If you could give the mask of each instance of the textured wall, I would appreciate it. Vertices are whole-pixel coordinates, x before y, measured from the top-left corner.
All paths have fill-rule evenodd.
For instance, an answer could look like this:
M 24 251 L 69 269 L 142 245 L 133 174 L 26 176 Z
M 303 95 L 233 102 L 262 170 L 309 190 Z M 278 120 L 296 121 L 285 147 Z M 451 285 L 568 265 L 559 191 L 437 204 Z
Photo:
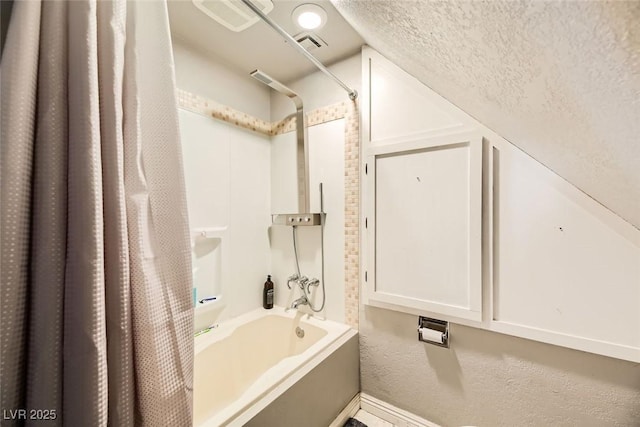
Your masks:
M 338 9 L 371 46 L 424 83 L 640 229 L 640 57 L 640 1 L 589 2 L 497 1 L 486 2 L 373 0 L 369 1 L 332 0 Z
M 594 426 L 640 426 L 640 364 L 633 363 L 458 325 L 451 325 L 451 349 L 444 349 L 417 341 L 416 316 L 364 306 L 360 319 L 361 367 L 361 383 L 362 391 L 444 426 L 474 425 L 491 427 L 532 426 Z

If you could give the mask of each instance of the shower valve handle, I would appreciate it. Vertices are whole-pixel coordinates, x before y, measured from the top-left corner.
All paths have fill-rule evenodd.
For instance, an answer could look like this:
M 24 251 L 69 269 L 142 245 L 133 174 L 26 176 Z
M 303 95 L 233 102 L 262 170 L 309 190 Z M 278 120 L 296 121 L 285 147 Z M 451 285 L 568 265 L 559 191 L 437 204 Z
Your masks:
M 289 276 L 287 280 L 287 285 L 290 290 L 292 288 L 290 283 L 294 281 L 297 281 L 299 277 L 297 274 L 292 274 L 294 275 Z
M 309 281 L 309 279 L 305 276 L 301 276 L 297 281 L 297 282 L 301 289 L 305 286 L 306 286 Z
M 306 283 L 306 292 L 309 293 L 310 293 L 310 288 L 313 286 L 319 286 L 320 282 L 318 279 L 314 278 L 313 278 Z

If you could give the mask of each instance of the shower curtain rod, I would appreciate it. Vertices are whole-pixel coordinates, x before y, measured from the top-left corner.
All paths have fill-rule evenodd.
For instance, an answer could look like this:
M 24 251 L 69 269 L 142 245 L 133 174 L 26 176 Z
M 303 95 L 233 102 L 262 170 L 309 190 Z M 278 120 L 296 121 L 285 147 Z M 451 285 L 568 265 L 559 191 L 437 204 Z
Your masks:
M 320 70 L 332 79 L 346 91 L 347 91 L 350 99 L 355 100 L 358 95 L 356 90 L 351 88 L 344 83 L 311 54 L 280 26 L 268 17 L 258 8 L 253 4 L 251 0 L 242 0 L 242 2 L 258 15 L 261 19 L 287 40 L 290 44 L 302 54 Z

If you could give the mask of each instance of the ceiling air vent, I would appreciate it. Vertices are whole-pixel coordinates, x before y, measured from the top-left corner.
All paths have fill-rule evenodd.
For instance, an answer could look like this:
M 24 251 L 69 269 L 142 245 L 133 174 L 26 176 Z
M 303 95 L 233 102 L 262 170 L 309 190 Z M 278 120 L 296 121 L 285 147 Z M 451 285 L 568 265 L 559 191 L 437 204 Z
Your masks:
M 204 13 L 219 23 L 232 31 L 239 32 L 249 27 L 257 22 L 260 18 L 252 11 L 240 0 L 192 0 L 193 4 Z M 252 0 L 253 4 L 259 8 L 264 14 L 268 14 L 274 6 L 271 0 Z
M 327 46 L 327 43 L 316 34 L 309 32 L 304 32 L 299 34 L 294 37 L 296 41 L 304 47 L 307 51 L 311 51 L 322 47 Z

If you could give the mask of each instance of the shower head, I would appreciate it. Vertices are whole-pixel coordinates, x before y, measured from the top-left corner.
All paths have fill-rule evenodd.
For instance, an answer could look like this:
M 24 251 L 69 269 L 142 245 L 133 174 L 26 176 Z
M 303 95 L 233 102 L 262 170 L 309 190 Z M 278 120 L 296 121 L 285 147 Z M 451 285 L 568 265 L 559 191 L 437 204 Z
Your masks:
M 263 72 L 256 69 L 250 75 L 280 93 L 290 98 L 294 103 L 296 107 L 296 144 L 297 170 L 298 178 L 297 182 L 298 186 L 298 199 L 299 213 L 310 213 L 309 192 L 309 170 L 308 147 L 306 123 L 306 119 L 304 114 L 303 103 L 301 97 L 290 89 Z
M 302 100 L 299 95 L 294 92 L 290 89 L 265 73 L 257 69 L 250 73 L 251 76 L 275 90 L 290 98 L 295 104 L 297 109 L 301 109 L 303 107 Z

